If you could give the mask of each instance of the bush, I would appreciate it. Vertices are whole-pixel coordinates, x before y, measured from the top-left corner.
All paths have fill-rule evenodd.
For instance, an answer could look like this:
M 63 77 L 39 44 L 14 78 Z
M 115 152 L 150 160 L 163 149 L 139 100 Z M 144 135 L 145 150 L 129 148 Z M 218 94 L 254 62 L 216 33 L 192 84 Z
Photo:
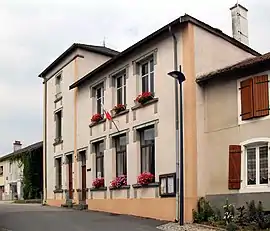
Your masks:
M 198 201 L 197 204 L 197 211 L 193 210 L 193 219 L 194 223 L 208 222 L 209 221 L 214 219 L 215 221 L 215 215 L 214 211 L 211 206 L 209 202 L 205 198 L 201 197 Z

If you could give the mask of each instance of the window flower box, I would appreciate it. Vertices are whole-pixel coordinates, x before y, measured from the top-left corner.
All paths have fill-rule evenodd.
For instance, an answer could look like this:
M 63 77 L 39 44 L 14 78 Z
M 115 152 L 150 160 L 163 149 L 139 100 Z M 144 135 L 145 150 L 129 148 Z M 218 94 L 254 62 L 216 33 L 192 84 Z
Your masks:
M 92 182 L 92 186 L 97 189 L 100 188 L 104 188 L 104 178 L 97 178 Z
M 137 178 L 137 184 L 144 186 L 148 185 L 149 184 L 154 182 L 155 176 L 149 172 L 144 172 L 140 174 Z
M 97 123 L 101 121 L 102 119 L 103 121 L 103 118 L 101 114 L 94 114 L 91 119 L 92 124 L 93 123 Z
M 124 175 L 117 177 L 113 180 L 112 179 L 110 189 L 116 189 L 116 188 L 118 189 L 124 186 L 127 186 L 127 177 Z
M 126 106 L 122 104 L 117 104 L 112 110 L 114 111 L 115 115 L 119 114 L 121 112 L 126 110 Z
M 139 104 L 143 105 L 148 102 L 152 100 L 153 100 L 154 96 L 152 92 L 143 92 L 142 94 L 138 95 L 136 99 L 135 98 L 135 102 L 139 103 Z

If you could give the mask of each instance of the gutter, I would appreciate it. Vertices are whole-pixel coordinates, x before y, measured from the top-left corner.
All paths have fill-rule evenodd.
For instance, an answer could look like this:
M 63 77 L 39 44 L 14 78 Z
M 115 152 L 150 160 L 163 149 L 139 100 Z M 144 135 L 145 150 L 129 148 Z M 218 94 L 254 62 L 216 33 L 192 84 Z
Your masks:
M 43 204 L 47 204 L 47 81 L 45 77 L 39 76 L 45 81 L 43 82 L 44 86 L 44 115 L 43 122 L 44 120 L 43 129 L 44 129 L 43 132 Z

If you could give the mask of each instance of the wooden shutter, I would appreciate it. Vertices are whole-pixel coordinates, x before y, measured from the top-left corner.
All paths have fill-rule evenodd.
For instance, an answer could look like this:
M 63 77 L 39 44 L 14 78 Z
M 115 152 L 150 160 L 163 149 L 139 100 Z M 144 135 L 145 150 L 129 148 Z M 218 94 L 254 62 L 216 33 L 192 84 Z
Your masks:
M 251 78 L 246 80 L 245 80 L 240 83 L 241 99 L 241 114 L 242 120 L 245 120 L 253 118 L 254 115 L 253 110 L 253 79 Z
M 263 75 L 265 76 L 257 76 L 253 78 L 253 89 L 254 107 L 254 117 L 260 117 L 269 115 L 269 92 L 268 75 Z
M 229 171 L 228 188 L 231 189 L 240 189 L 241 179 L 241 146 L 239 145 L 229 145 Z

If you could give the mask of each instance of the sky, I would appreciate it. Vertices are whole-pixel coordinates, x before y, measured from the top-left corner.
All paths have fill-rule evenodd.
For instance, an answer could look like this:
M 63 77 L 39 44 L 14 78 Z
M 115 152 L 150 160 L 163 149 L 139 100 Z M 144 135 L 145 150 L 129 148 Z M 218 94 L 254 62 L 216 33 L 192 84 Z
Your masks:
M 42 108 L 43 94 L 42 81 L 36 76 L 74 42 L 98 45 L 102 45 L 104 38 L 107 47 L 121 51 L 173 20 L 186 13 L 222 30 L 225 34 L 232 35 L 231 26 L 231 16 L 229 8 L 235 4 L 237 0 L 165 0 L 72 0 L 0 0 L 0 106 L 1 110 L 0 117 L 0 156 L 12 151 L 12 143 L 16 140 L 20 140 L 25 147 L 42 139 Z M 270 0 L 239 0 L 239 3 L 248 8 L 249 32 L 249 41 L 252 48 L 262 53 L 270 52 L 270 33 L 268 29 L 270 24 Z

